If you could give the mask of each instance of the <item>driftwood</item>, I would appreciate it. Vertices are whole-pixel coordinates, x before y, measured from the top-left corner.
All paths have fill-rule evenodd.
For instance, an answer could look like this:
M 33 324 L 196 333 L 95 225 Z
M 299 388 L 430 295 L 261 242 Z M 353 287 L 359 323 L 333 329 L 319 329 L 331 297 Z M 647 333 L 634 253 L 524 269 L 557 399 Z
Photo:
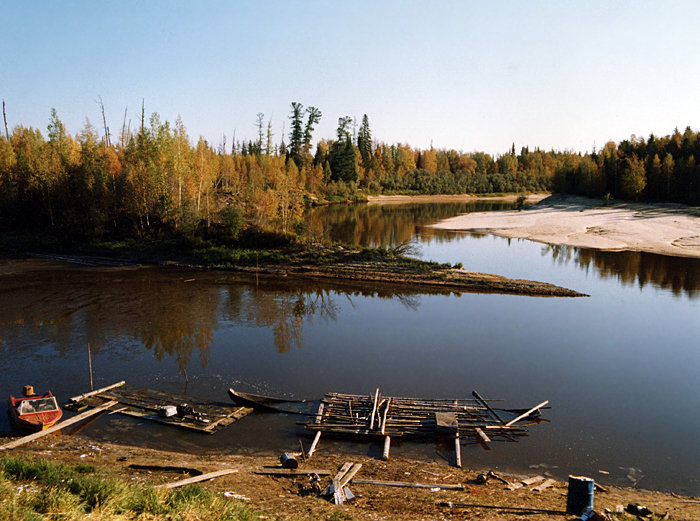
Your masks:
M 350 481 L 354 484 L 363 484 L 398 487 L 415 488 L 428 488 L 426 489 L 438 488 L 446 490 L 464 490 L 464 486 L 460 484 L 427 484 L 407 482 L 397 481 L 385 481 L 357 479 L 354 479 Z
M 290 476 L 305 475 L 315 474 L 319 476 L 327 476 L 331 474 L 331 472 L 327 470 L 317 469 L 299 469 L 301 468 L 293 469 L 276 468 L 264 469 L 265 468 L 253 471 L 254 474 L 265 475 L 286 475 Z
M 161 488 L 170 489 L 179 487 L 195 483 L 212 479 L 229 474 L 238 472 L 238 469 L 225 469 L 223 470 L 217 471 L 197 476 L 183 480 L 175 482 L 157 486 L 156 488 Z
M 84 420 L 109 408 L 117 404 L 117 401 L 109 401 L 101 406 L 77 415 L 62 422 L 58 423 L 51 427 L 0 446 L 0 450 L 11 449 L 25 444 L 52 433 L 59 431 L 64 428 Z

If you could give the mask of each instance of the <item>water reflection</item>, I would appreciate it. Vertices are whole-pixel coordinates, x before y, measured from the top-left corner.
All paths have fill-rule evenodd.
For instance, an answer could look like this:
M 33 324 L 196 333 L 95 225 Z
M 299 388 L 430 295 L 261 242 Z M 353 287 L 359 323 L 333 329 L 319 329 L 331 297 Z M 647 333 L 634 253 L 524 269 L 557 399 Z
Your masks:
M 429 257 L 425 250 L 434 245 L 492 237 L 487 234 L 436 229 L 429 226 L 440 220 L 464 213 L 512 209 L 513 203 L 502 201 L 479 201 L 455 203 L 419 203 L 380 205 L 341 205 L 312 209 L 306 216 L 308 226 L 322 236 L 337 242 L 374 247 L 395 246 L 412 241 L 423 248 L 418 254 L 423 257 Z M 638 284 L 640 288 L 650 286 L 670 291 L 675 295 L 697 298 L 700 293 L 700 259 L 678 257 L 639 252 L 614 252 L 545 244 L 542 248 L 542 256 L 552 258 L 556 263 L 569 264 L 587 272 L 593 272 L 603 279 L 615 280 L 624 285 Z
M 613 252 L 554 245 L 544 245 L 542 249 L 542 256 L 552 258 L 555 262 L 563 264 L 572 264 L 586 271 L 594 270 L 601 279 L 617 280 L 623 286 L 637 285 L 642 289 L 649 285 L 670 291 L 677 296 L 684 295 L 693 299 L 700 297 L 700 259 L 696 259 L 659 255 L 641 252 Z
M 416 203 L 381 205 L 359 204 L 330 206 L 312 209 L 306 213 L 306 227 L 312 236 L 345 244 L 355 244 L 372 247 L 396 246 L 410 241 L 417 237 L 419 228 L 462 213 L 473 212 L 492 211 L 513 208 L 513 203 L 502 201 L 477 201 L 469 202 Z M 445 230 L 426 228 L 423 232 L 424 241 L 450 241 L 462 233 Z
M 26 350 L 28 356 L 49 338 L 62 358 L 70 346 L 82 348 L 90 343 L 92 355 L 97 358 L 108 345 L 117 341 L 124 343 L 137 342 L 153 353 L 156 360 L 174 359 L 181 371 L 185 371 L 195 356 L 203 368 L 208 365 L 216 330 L 233 326 L 265 328 L 271 331 L 276 351 L 281 354 L 304 347 L 304 326 L 312 321 L 335 322 L 338 318 L 341 299 L 352 304 L 355 297 L 395 298 L 407 308 L 417 309 L 419 293 L 390 287 L 378 288 L 263 279 L 259 281 L 234 274 L 150 269 L 132 270 L 101 270 L 48 267 L 42 260 L 24 266 L 42 267 L 41 271 L 28 268 L 21 276 L 0 276 L 0 317 L 0 343 Z

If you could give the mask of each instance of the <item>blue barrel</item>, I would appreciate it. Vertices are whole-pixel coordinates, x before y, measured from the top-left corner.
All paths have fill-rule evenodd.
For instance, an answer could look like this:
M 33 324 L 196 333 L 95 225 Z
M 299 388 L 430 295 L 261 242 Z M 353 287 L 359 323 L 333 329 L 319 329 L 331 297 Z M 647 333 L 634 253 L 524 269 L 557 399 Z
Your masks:
M 593 508 L 594 492 L 594 480 L 586 477 L 578 476 L 569 476 L 568 492 L 567 499 L 567 512 L 576 515 L 581 515 L 586 508 Z

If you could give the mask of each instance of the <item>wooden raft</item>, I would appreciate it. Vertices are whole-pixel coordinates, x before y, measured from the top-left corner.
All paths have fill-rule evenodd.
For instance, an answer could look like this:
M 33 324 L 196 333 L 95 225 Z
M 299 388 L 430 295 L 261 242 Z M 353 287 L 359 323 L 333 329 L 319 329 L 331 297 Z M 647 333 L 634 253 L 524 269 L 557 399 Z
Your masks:
M 311 421 L 304 424 L 306 428 L 327 434 L 347 436 L 379 436 L 428 440 L 435 439 L 457 439 L 460 443 L 479 442 L 482 446 L 491 441 L 517 441 L 518 437 L 527 436 L 528 432 L 524 427 L 539 422 L 539 411 L 547 402 L 527 411 L 510 409 L 494 409 L 475 392 L 474 399 L 460 400 L 440 400 L 409 398 L 383 397 L 378 390 L 372 395 L 354 395 L 329 393 L 322 399 L 317 416 Z
M 252 412 L 252 408 L 235 406 L 231 404 L 212 401 L 198 398 L 127 386 L 120 383 L 95 392 L 72 398 L 73 407 L 85 405 L 92 407 L 98 406 L 107 401 L 118 401 L 114 412 L 134 417 L 158 422 L 211 434 L 217 431 Z M 192 409 L 189 414 L 166 416 L 166 409 L 186 405 Z

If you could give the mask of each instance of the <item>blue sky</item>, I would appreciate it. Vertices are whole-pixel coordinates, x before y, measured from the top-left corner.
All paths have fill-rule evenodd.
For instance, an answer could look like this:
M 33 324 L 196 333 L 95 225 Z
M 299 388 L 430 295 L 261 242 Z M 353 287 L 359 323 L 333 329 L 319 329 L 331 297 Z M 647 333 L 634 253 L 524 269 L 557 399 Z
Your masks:
M 226 140 L 256 139 L 256 114 L 271 120 L 276 143 L 289 131 L 290 104 L 294 101 L 321 109 L 323 115 L 313 139 L 334 138 L 339 116 L 369 117 L 373 138 L 384 142 L 500 154 L 514 145 L 584 152 L 631 136 L 668 135 L 676 128 L 700 128 L 700 1 L 449 1 L 443 0 L 303 1 L 26 1 L 6 0 L 2 9 L 3 43 L 0 49 L 0 95 L 6 104 L 8 125 L 34 126 L 45 135 L 52 107 L 73 135 L 82 130 L 86 118 L 101 131 L 100 96 L 112 135 L 120 133 L 125 110 L 132 129 L 139 125 L 142 99 L 148 116 L 154 111 L 171 123 L 180 115 L 193 142 L 201 135 L 215 146 Z

